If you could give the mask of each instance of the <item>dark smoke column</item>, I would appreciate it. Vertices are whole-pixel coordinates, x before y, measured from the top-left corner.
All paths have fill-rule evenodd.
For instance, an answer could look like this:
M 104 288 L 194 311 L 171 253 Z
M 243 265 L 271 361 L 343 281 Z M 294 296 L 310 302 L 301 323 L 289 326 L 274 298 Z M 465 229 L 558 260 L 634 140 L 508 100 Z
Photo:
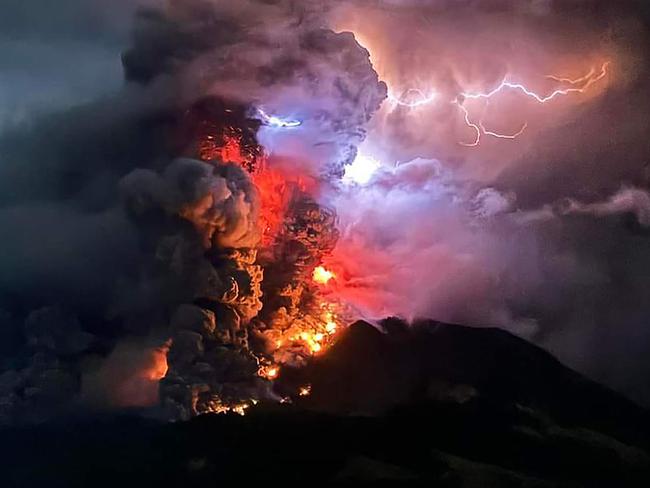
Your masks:
M 252 184 L 262 165 L 266 164 L 266 152 L 256 138 L 261 122 L 254 119 L 257 106 L 289 108 L 300 114 L 303 127 L 288 140 L 280 133 L 275 151 L 300 163 L 299 171 L 311 171 L 316 181 L 341 177 L 344 165 L 354 160 L 357 145 L 366 137 L 364 127 L 387 94 L 369 62 L 368 54 L 349 33 L 337 34 L 325 28 L 310 8 L 299 8 L 286 3 L 242 2 L 240 8 L 217 7 L 204 2 L 181 2 L 163 10 L 142 10 L 138 16 L 133 46 L 123 57 L 127 81 L 159 94 L 172 105 L 169 128 L 160 143 L 168 147 L 172 161 L 165 166 L 132 172 L 123 182 L 127 205 L 135 219 L 144 217 L 142 226 L 148 225 L 150 211 L 166 213 L 168 219 L 178 218 L 189 223 L 180 236 L 157 235 L 157 254 L 182 263 L 172 286 L 179 289 L 171 304 L 169 370 L 162 384 L 162 400 L 171 418 L 185 418 L 200 413 L 244 408 L 253 400 L 268 395 L 268 383 L 258 377 L 259 359 L 265 353 L 281 359 L 295 356 L 268 349 L 264 334 L 275 327 L 287 328 L 293 321 L 306 321 L 318 304 L 315 288 L 308 286 L 311 270 L 336 242 L 335 215 L 322 207 L 303 189 L 294 189 L 277 236 L 259 259 L 260 190 Z M 301 146 L 299 153 L 283 154 L 283 147 Z

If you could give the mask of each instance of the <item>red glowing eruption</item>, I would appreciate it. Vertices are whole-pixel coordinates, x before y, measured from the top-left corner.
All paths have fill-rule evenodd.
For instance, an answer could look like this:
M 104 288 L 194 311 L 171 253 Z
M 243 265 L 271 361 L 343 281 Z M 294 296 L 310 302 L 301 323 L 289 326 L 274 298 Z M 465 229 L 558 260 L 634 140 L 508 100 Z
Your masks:
M 286 171 L 275 167 L 271 167 L 267 154 L 257 148 L 251 148 L 245 143 L 242 131 L 228 126 L 222 135 L 206 133 L 199 142 L 199 157 L 205 161 L 218 160 L 239 164 L 249 172 L 260 197 L 260 208 L 259 223 L 262 234 L 261 241 L 261 246 L 266 249 L 272 245 L 280 231 L 295 190 L 305 192 L 313 188 L 313 182 L 310 178 L 296 174 L 290 174 Z

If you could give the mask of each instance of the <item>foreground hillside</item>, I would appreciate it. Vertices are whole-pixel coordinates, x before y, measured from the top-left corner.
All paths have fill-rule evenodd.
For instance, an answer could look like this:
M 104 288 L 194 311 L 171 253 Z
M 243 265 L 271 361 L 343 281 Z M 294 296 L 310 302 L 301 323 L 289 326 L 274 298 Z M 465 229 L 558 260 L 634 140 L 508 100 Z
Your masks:
M 276 386 L 281 393 L 290 394 L 300 385 L 311 384 L 310 396 L 296 396 L 293 404 L 261 404 L 244 415 L 206 415 L 185 423 L 167 424 L 132 416 L 66 419 L 46 425 L 5 430 L 0 437 L 3 486 L 216 486 L 221 483 L 344 484 L 443 486 L 447 487 L 650 486 L 650 442 L 647 412 L 607 389 L 566 368 L 544 351 L 497 329 L 477 329 L 427 322 L 407 330 L 399 321 L 384 322 L 385 334 L 363 322 L 355 323 L 328 353 L 303 370 L 286 371 Z

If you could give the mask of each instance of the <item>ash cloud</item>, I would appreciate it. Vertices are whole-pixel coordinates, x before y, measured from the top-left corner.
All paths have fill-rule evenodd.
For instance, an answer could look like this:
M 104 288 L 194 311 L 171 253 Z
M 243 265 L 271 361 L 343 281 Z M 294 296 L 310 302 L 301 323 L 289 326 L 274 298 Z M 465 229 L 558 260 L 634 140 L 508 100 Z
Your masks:
M 562 211 L 566 214 L 583 214 L 592 215 L 599 217 L 622 214 L 632 214 L 636 219 L 640 226 L 645 227 L 650 226 L 650 195 L 648 190 L 631 187 L 624 187 L 604 201 L 589 203 L 583 203 L 573 200 L 566 201 L 566 208 Z
M 194 0 L 170 4 L 166 10 L 148 10 L 141 13 L 136 24 L 135 44 L 124 56 L 127 78 L 136 81 L 147 81 L 157 76 L 169 77 L 169 82 L 181 87 L 178 95 L 190 100 L 201 95 L 215 94 L 228 99 L 250 103 L 269 113 L 300 121 L 301 127 L 292 132 L 263 127 L 259 134 L 260 141 L 273 157 L 304 168 L 309 174 L 318 175 L 342 174 L 342 167 L 354 159 L 356 147 L 365 137 L 364 127 L 385 97 L 385 86 L 369 67 L 368 53 L 360 48 L 350 33 L 334 33 L 329 28 L 326 15 L 330 9 L 325 2 L 312 1 L 296 3 L 291 1 L 263 2 L 249 0 L 233 3 Z
M 330 264 L 348 272 L 338 285 L 370 318 L 392 313 L 508 328 L 550 349 L 567 363 L 646 403 L 650 397 L 647 387 L 647 319 L 650 313 L 643 295 L 648 283 L 647 181 L 647 113 L 650 96 L 647 86 L 648 9 L 641 2 L 480 2 L 362 2 L 333 17 L 338 29 L 354 31 L 360 43 L 369 49 L 374 66 L 394 96 L 409 96 L 408 89 L 436 88 L 437 98 L 431 105 L 414 109 L 386 104 L 372 122 L 362 150 L 383 162 L 383 169 L 353 197 L 354 189 L 337 196 L 343 236 Z M 512 93 L 490 103 L 484 121 L 488 127 L 508 133 L 528 121 L 527 131 L 515 141 L 483 137 L 480 146 L 468 148 L 458 144 L 474 137 L 457 107 L 448 102 L 464 91 L 490 91 L 507 75 L 545 93 L 549 88 L 544 76 L 551 73 L 575 77 L 611 59 L 611 73 L 584 95 L 563 97 L 551 104 L 538 104 Z M 483 113 L 479 104 L 472 113 Z
M 12 2 L 6 9 L 17 21 L 1 39 L 5 54 L 22 53 L 20 67 L 5 73 L 9 88 L 1 93 L 19 102 L 0 128 L 0 224 L 3 236 L 3 257 L 0 261 L 0 300 L 4 357 L 0 358 L 0 424 L 34 420 L 87 403 L 140 407 L 156 403 L 160 377 L 163 408 L 172 419 L 221 408 L 221 401 L 255 397 L 269 387 L 257 377 L 257 358 L 250 353 L 249 327 L 261 308 L 263 270 L 256 257 L 260 238 L 258 193 L 245 169 L 218 158 L 208 164 L 197 160 L 196 134 L 191 134 L 193 109 L 201 102 L 214 108 L 214 114 L 256 132 L 260 125 L 255 108 L 299 118 L 304 124 L 281 142 L 272 127 L 263 127 L 258 137 L 269 146 L 272 164 L 294 165 L 316 177 L 340 173 L 365 135 L 364 127 L 385 95 L 385 87 L 372 69 L 367 54 L 350 35 L 328 31 L 321 2 L 215 2 L 207 1 L 157 2 L 80 2 L 64 1 L 53 18 L 31 5 Z M 64 91 L 41 90 L 40 82 L 62 76 Z M 32 100 L 35 91 L 57 99 L 44 110 Z M 101 67 L 83 62 L 88 58 L 100 58 Z M 121 53 L 124 70 L 112 70 Z M 46 57 L 51 65 L 41 72 Z M 47 50 L 39 43 L 50 40 Z
M 168 372 L 167 356 L 170 344 L 153 345 L 122 342 L 103 360 L 95 360 L 98 364 L 89 368 L 87 372 L 82 376 L 81 385 L 81 396 L 84 402 L 89 403 L 100 409 L 109 409 L 117 407 L 145 407 L 157 405 L 159 401 L 159 382 Z
M 366 316 L 394 313 L 509 328 L 557 352 L 565 362 L 649 402 L 645 291 L 648 287 L 647 164 L 647 11 L 637 2 L 613 2 L 285 1 L 221 1 L 150 2 L 135 16 L 133 39 L 124 40 L 136 6 L 131 2 L 66 2 L 55 18 L 41 15 L 30 31 L 15 24 L 2 39 L 4 53 L 29 52 L 35 66 L 23 55 L 1 95 L 21 102 L 0 120 L 0 222 L 7 259 L 0 259 L 0 321 L 3 337 L 0 421 L 13 421 L 27 411 L 39 418 L 42 404 L 65 406 L 61 395 L 120 399 L 125 376 L 154 370 L 164 342 L 171 337 L 168 374 L 160 389 L 165 406 L 178 418 L 219 407 L 214 394 L 236 397 L 255 390 L 256 359 L 250 355 L 247 322 L 260 311 L 263 273 L 255 254 L 259 201 L 245 172 L 221 160 L 208 165 L 193 159 L 193 142 L 179 136 L 189 107 L 205 98 L 226 100 L 234 114 L 249 108 L 246 124 L 257 118 L 254 107 L 303 124 L 285 131 L 255 122 L 258 140 L 270 153 L 269 162 L 284 171 L 313 176 L 323 184 L 314 198 L 338 211 L 341 237 L 329 264 L 341 270 L 337 293 Z M 583 97 L 565 97 L 550 110 L 512 97 L 490 107 L 484 123 L 504 132 L 526 120 L 529 128 L 516 142 L 486 138 L 476 149 L 459 145 L 471 135 L 456 107 L 446 102 L 426 110 L 391 109 L 385 98 L 434 85 L 443 102 L 466 90 L 495 86 L 508 72 L 546 88 L 544 74 L 578 75 L 606 58 L 612 60 L 612 74 Z M 385 164 L 366 187 L 340 187 L 338 179 L 361 145 Z M 67 81 L 54 108 L 73 108 L 41 117 L 30 100 L 34 92 L 45 93 L 39 80 L 59 76 Z M 83 72 L 68 67 L 98 58 L 98 67 L 79 85 L 67 82 Z M 96 37 L 72 12 L 97 13 L 102 28 Z M 148 395 L 130 404 L 151 403 L 158 382 L 145 374 Z M 122 87 L 112 66 L 122 51 L 126 82 Z M 11 10 L 33 23 L 32 10 L 12 1 Z M 45 75 L 37 68 L 46 57 L 55 61 Z M 16 48 L 18 34 L 30 42 Z M 61 63 L 48 54 L 51 49 L 61 54 Z M 57 39 L 64 29 L 74 40 Z M 42 39 L 56 39 L 46 50 Z

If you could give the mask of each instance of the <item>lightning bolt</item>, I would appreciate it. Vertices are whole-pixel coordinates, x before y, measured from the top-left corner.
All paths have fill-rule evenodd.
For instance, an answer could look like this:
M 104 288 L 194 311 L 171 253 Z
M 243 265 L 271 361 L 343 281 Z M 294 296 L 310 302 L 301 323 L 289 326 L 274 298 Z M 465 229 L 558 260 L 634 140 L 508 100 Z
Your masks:
M 488 99 L 501 92 L 507 89 L 517 90 L 540 103 L 546 103 L 559 96 L 567 95 L 573 93 L 583 93 L 595 83 L 604 78 L 607 74 L 607 69 L 610 63 L 609 61 L 602 65 L 600 73 L 596 76 L 585 76 L 576 80 L 572 80 L 567 78 L 559 78 L 552 75 L 547 75 L 546 77 L 557 81 L 569 83 L 574 85 L 583 82 L 584 86 L 578 88 L 576 87 L 557 89 L 545 96 L 540 95 L 532 91 L 522 84 L 507 81 L 507 75 L 504 79 L 496 88 L 489 92 L 485 93 L 462 93 L 461 95 L 466 99 Z
M 497 138 L 508 139 L 515 139 L 525 132 L 525 131 L 528 126 L 528 122 L 525 122 L 519 130 L 513 134 L 502 134 L 498 133 L 488 130 L 483 126 L 482 122 L 479 122 L 479 126 L 484 134 Z
M 561 84 L 570 86 L 560 87 L 545 95 L 537 93 L 527 87 L 523 83 L 508 81 L 509 75 L 505 76 L 498 86 L 487 92 L 463 92 L 450 102 L 458 107 L 462 113 L 465 124 L 476 133 L 473 142 L 460 142 L 459 144 L 468 147 L 475 147 L 479 145 L 483 135 L 504 139 L 515 139 L 524 133 L 528 125 L 526 121 L 517 132 L 510 134 L 499 133 L 486 128 L 483 123 L 483 118 L 490 99 L 507 90 L 517 91 L 540 104 L 545 104 L 558 97 L 576 93 L 584 93 L 592 86 L 607 76 L 611 61 L 606 61 L 601 66 L 599 71 L 593 68 L 586 74 L 575 79 L 553 75 L 546 75 L 546 78 Z M 428 105 L 436 99 L 436 93 L 432 91 L 427 96 L 421 89 L 410 89 L 406 93 L 412 93 L 421 97 L 415 100 L 407 100 L 399 98 L 389 94 L 389 99 L 394 105 L 412 109 Z M 468 109 L 463 103 L 467 100 L 482 100 L 486 102 L 482 115 L 478 122 L 473 121 Z
M 582 83 L 591 78 L 595 73 L 595 69 L 591 68 L 589 72 L 585 75 L 576 79 L 574 79 L 563 77 L 559 77 L 555 75 L 547 75 L 546 78 L 556 81 L 560 83 L 566 83 L 574 85 Z
M 474 130 L 476 135 L 474 141 L 469 143 L 459 142 L 459 144 L 468 147 L 475 147 L 479 145 L 482 135 L 485 135 L 497 138 L 506 139 L 515 139 L 524 133 L 529 123 L 525 122 L 519 130 L 512 134 L 504 134 L 489 130 L 483 125 L 483 118 L 488 105 L 488 103 L 485 104 L 483 115 L 477 124 L 471 121 L 468 109 L 457 99 L 453 103 L 458 106 L 464 116 L 464 120 L 467 126 Z
M 475 147 L 479 145 L 481 138 L 482 131 L 480 126 L 476 124 L 471 121 L 468 109 L 461 103 L 457 99 L 454 103 L 458 106 L 463 113 L 466 125 L 474 130 L 476 134 L 475 140 L 470 143 L 466 143 L 460 142 L 461 145 L 468 147 Z
M 302 121 L 282 118 L 274 115 L 270 115 L 266 113 L 263 109 L 257 107 L 257 114 L 259 118 L 265 125 L 277 128 L 293 128 L 298 127 L 302 125 Z
M 411 108 L 416 108 L 422 106 L 427 105 L 432 102 L 437 98 L 437 92 L 430 92 L 427 96 L 423 91 L 419 89 L 412 88 L 407 90 L 404 97 L 400 98 L 391 93 L 388 94 L 388 98 L 393 104 L 404 107 Z M 406 100 L 407 96 L 410 92 L 420 97 L 415 100 L 410 101 Z

